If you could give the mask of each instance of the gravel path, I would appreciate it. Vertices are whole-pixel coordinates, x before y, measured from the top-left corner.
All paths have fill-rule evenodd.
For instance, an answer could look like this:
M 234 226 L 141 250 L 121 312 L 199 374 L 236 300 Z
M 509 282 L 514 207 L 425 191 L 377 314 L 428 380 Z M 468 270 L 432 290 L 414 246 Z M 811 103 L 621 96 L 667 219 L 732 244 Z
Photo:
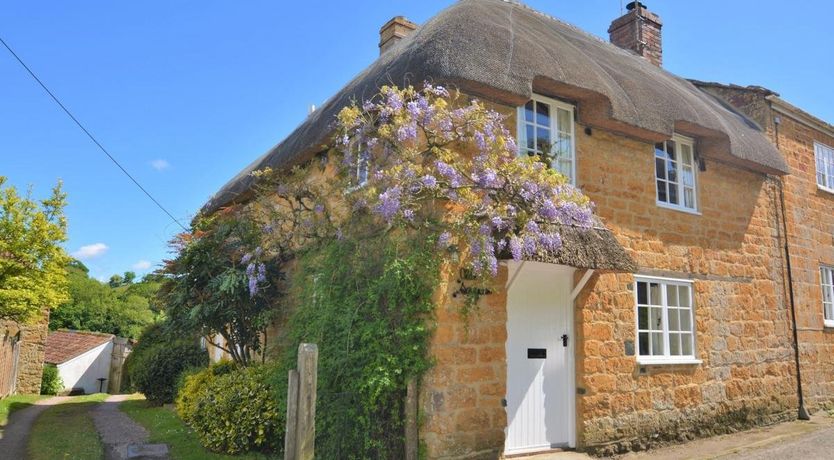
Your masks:
M 52 406 L 66 401 L 70 397 L 55 397 L 36 401 L 30 406 L 13 412 L 10 416 L 5 427 L 0 430 L 0 453 L 2 453 L 2 458 L 17 459 L 22 459 L 26 457 L 27 445 L 28 437 L 34 422 L 41 413 Z
M 105 449 L 105 460 L 119 460 L 139 457 L 129 456 L 128 451 L 129 447 L 143 446 L 147 442 L 149 434 L 145 428 L 135 422 L 128 416 L 118 409 L 119 404 L 130 397 L 126 395 L 112 395 L 95 407 L 90 412 Z M 156 456 L 152 458 L 166 458 Z
M 789 438 L 749 451 L 720 457 L 721 460 L 770 460 L 777 459 L 781 460 L 829 459 L 834 458 L 834 426 L 829 426 L 809 433 Z

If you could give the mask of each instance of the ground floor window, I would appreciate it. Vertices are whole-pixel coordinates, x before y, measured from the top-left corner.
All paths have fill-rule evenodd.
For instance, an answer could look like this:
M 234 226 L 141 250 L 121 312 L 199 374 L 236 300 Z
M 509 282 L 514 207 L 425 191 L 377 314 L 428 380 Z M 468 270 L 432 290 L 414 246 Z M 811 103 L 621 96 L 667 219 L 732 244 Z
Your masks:
M 693 299 L 692 281 L 645 277 L 636 277 L 635 290 L 637 326 L 637 353 L 640 363 L 695 361 Z
M 834 267 L 822 266 L 820 270 L 821 274 L 822 300 L 824 315 L 824 322 L 826 327 L 834 327 Z

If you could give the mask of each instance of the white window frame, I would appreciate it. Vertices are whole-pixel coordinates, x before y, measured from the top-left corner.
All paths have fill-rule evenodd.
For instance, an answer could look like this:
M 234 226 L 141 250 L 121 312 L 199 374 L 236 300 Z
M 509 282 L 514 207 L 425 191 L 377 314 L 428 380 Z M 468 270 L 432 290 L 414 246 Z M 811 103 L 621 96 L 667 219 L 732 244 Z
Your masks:
M 834 193 L 834 174 L 829 173 L 834 170 L 834 148 L 819 142 L 814 142 L 815 174 L 815 180 L 819 189 L 823 190 L 830 193 Z
M 571 141 L 571 170 L 568 179 L 572 185 L 576 185 L 577 181 L 576 176 L 577 167 L 576 140 L 575 130 L 576 126 L 575 115 L 575 106 L 555 99 L 540 95 L 534 94 L 531 99 L 532 101 L 549 105 L 551 107 L 550 122 L 550 126 L 546 127 L 551 132 L 551 140 L 554 140 L 560 131 L 560 126 L 558 126 L 558 117 L 556 111 L 551 109 L 561 109 L 569 112 L 570 126 L 569 131 L 562 129 L 562 132 L 569 133 Z M 531 124 L 525 120 L 525 107 L 528 101 L 517 108 L 517 143 L 519 156 L 524 156 L 528 155 L 528 150 L 526 146 L 526 125 Z M 539 125 L 534 122 L 534 126 L 545 126 Z
M 821 291 L 821 301 L 823 310 L 824 324 L 825 327 L 834 327 L 834 266 L 822 265 L 820 267 Z M 830 302 L 826 302 L 826 296 Z
M 683 180 L 684 165 L 682 161 L 681 150 L 679 146 L 677 149 L 677 156 L 676 165 L 678 204 L 668 203 L 668 191 L 667 194 L 667 201 L 660 200 L 660 194 L 657 185 L 658 180 L 657 173 L 657 162 L 656 145 L 653 149 L 653 177 L 655 186 L 656 198 L 656 205 L 659 207 L 676 210 L 693 214 L 700 215 L 699 208 L 700 204 L 698 191 L 699 179 L 699 168 L 696 159 L 696 145 L 694 139 L 676 134 L 668 141 L 674 141 L 678 146 L 682 145 L 686 145 L 690 148 L 692 159 L 691 165 L 693 177 L 693 185 L 692 189 L 694 206 L 690 207 L 685 206 L 685 186 Z M 664 183 L 670 184 L 667 175 Z M 665 151 L 667 141 L 662 141 Z M 664 162 L 669 161 L 664 159 Z
M 694 285 L 692 280 L 684 279 L 644 276 L 635 276 L 633 293 L 634 297 L 635 329 L 635 354 L 637 361 L 640 365 L 685 364 L 701 364 L 701 360 L 697 358 L 696 339 L 697 330 L 695 320 Z M 651 283 L 661 284 L 662 312 L 662 330 L 664 355 L 640 355 L 640 332 L 647 332 L 640 329 L 639 316 L 638 282 Z M 684 286 L 688 288 L 689 296 L 689 308 L 691 331 L 690 330 L 692 355 L 670 355 L 668 314 L 667 285 Z

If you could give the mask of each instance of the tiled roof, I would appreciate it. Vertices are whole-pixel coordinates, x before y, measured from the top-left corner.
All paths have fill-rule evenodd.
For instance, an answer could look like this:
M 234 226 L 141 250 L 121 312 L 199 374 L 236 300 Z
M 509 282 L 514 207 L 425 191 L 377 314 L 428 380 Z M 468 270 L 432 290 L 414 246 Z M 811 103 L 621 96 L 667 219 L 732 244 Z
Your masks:
M 44 362 L 52 364 L 61 364 L 66 362 L 113 339 L 114 335 L 94 332 L 65 330 L 57 330 L 49 333 L 46 344 Z

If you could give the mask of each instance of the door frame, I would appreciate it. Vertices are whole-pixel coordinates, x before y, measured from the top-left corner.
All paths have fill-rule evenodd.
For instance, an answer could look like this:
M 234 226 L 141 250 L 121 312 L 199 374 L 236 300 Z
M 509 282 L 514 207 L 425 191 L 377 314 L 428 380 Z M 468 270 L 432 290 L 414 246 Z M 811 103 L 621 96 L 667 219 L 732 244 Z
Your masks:
M 539 262 L 523 261 L 519 262 L 511 261 L 501 262 L 507 265 L 507 282 L 505 287 L 507 295 L 506 307 L 509 321 L 509 291 L 517 276 L 521 275 L 522 269 L 544 270 L 551 271 L 557 276 L 567 276 L 569 280 L 565 301 L 568 342 L 568 349 L 566 367 L 569 374 L 567 380 L 568 404 L 569 416 L 567 421 L 568 425 L 568 448 L 575 449 L 577 445 L 577 414 L 576 348 L 577 340 L 575 330 L 575 299 L 573 292 L 577 285 L 575 277 L 577 268 L 568 266 Z M 541 451 L 541 449 L 517 450 L 507 453 L 507 436 L 509 432 L 509 417 L 504 432 L 505 434 L 504 455 L 510 455 L 527 454 Z M 507 356 L 505 366 L 505 375 L 508 371 L 510 356 Z M 509 330 L 507 330 L 507 340 L 509 341 Z M 510 390 L 507 383 L 507 396 Z M 552 450 L 559 448 L 551 446 Z M 509 382 L 508 377 L 504 382 Z M 505 406 L 505 412 L 509 409 Z

